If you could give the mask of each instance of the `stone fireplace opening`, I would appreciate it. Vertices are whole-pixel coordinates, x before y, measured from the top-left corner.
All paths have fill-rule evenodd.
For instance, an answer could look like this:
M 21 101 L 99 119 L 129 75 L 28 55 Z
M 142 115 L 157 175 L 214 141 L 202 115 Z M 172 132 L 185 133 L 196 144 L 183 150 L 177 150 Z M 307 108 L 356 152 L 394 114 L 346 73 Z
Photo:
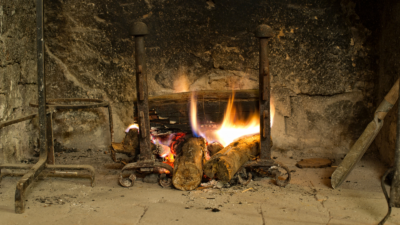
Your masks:
M 45 156 L 44 172 L 34 178 L 23 195 L 22 211 L 15 205 L 15 211 L 26 213 L 32 221 L 41 219 L 38 215 L 67 213 L 73 217 L 48 216 L 49 223 L 70 223 L 96 221 L 116 224 L 217 222 L 239 224 L 292 224 L 378 223 L 388 209 L 379 181 L 387 168 L 395 166 L 397 103 L 387 114 L 381 128 L 346 178 L 333 190 L 331 182 L 335 170 L 343 164 L 398 78 L 398 29 L 400 4 L 393 0 L 378 1 L 340 0 L 280 1 L 190 0 L 183 1 L 151 0 L 20 1 L 2 0 L 0 4 L 0 173 L 0 211 L 10 223 L 21 223 L 27 220 L 14 214 L 15 184 L 42 160 L 44 145 L 55 154 Z M 231 101 L 237 113 L 232 122 L 246 121 L 255 113 L 259 128 L 264 120 L 269 121 L 268 154 L 263 158 L 260 130 L 240 135 L 245 144 L 234 138 L 226 142 L 215 138 L 215 130 L 221 129 Z M 172 178 L 183 158 L 195 157 L 184 152 L 202 152 L 195 162 L 205 170 L 199 176 L 200 181 L 190 188 L 179 188 Z M 234 169 L 227 182 L 221 171 L 214 166 L 206 172 L 206 165 L 220 149 L 226 155 L 238 145 L 245 145 L 250 150 L 234 160 Z M 272 29 L 267 45 L 269 68 L 264 67 L 257 27 L 264 24 Z M 137 22 L 147 24 L 148 32 L 144 37 L 144 61 L 138 61 L 138 40 L 132 32 Z M 268 113 L 260 101 L 266 81 L 259 78 L 268 73 Z M 43 38 L 38 40 L 38 7 L 43 4 Z M 35 116 L 41 109 L 42 83 L 45 87 L 45 96 L 48 104 L 43 117 Z M 322 168 L 302 167 L 310 158 L 328 163 Z M 138 93 L 143 93 L 148 100 L 147 110 L 138 110 L 142 97 Z M 177 211 L 158 219 L 159 212 L 168 207 Z M 148 113 L 149 130 L 142 130 L 141 118 L 146 118 Z M 50 124 L 45 136 L 41 136 L 41 121 Z M 96 212 L 112 212 L 110 221 L 102 216 L 96 216 Z M 255 166 L 255 162 L 268 158 L 268 164 Z M 144 148 L 140 139 L 148 139 L 150 145 Z M 39 67 L 41 47 L 43 55 L 43 68 Z M 157 162 L 158 167 L 145 161 L 151 158 Z M 248 143 L 254 135 L 259 138 L 252 145 Z M 193 172 L 183 177 L 193 181 Z M 231 126 L 222 132 L 227 133 L 235 128 Z M 139 74 L 145 74 L 144 80 L 138 79 Z M 134 168 L 131 163 L 143 163 Z M 129 215 L 129 209 L 134 209 L 134 215 Z

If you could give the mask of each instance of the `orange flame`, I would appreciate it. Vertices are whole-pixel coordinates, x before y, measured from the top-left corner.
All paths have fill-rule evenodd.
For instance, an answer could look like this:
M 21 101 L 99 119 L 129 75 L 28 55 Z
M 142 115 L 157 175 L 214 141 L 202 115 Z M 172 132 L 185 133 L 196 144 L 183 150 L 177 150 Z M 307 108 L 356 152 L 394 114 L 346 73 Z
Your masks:
M 179 132 L 179 133 L 172 134 L 171 136 L 162 138 L 163 137 L 157 136 L 152 135 L 154 134 L 150 134 L 150 139 L 153 144 L 161 146 L 163 148 L 159 156 L 164 159 L 163 163 L 170 165 L 173 169 L 174 165 L 176 152 L 175 151 L 175 145 L 180 142 L 182 137 L 183 138 L 186 134 L 186 133 Z M 131 124 L 124 132 L 128 133 L 130 129 L 139 129 L 139 128 L 138 124 Z M 164 169 L 160 169 L 160 173 L 164 173 L 168 174 L 169 172 L 168 170 Z
M 253 112 L 246 118 L 241 117 L 240 112 L 234 106 L 234 92 L 228 102 L 223 121 L 219 129 L 215 130 L 206 130 L 199 126 L 197 119 L 197 101 L 193 93 L 191 99 L 190 116 L 192 129 L 194 133 L 205 138 L 210 143 L 214 142 L 218 142 L 225 147 L 231 143 L 236 139 L 247 135 L 256 134 L 260 132 L 260 117 L 258 112 Z M 272 101 L 271 103 L 271 108 L 270 112 L 271 116 L 271 128 L 275 112 L 275 108 Z
M 174 163 L 175 161 L 174 156 L 171 152 L 165 157 L 166 161 L 164 163 L 168 164 L 172 167 L 174 167 Z

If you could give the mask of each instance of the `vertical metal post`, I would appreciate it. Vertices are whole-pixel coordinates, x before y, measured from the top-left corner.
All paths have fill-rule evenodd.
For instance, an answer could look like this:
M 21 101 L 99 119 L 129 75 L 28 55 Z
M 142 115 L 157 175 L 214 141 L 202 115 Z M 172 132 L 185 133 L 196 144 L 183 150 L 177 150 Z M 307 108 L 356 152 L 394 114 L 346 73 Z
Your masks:
M 139 140 L 140 152 L 141 160 L 150 160 L 154 157 L 151 151 L 150 132 L 149 110 L 148 103 L 148 90 L 146 68 L 145 52 L 144 41 L 144 36 L 148 34 L 148 30 L 146 24 L 142 22 L 136 22 L 133 27 L 132 34 L 135 38 L 135 52 L 136 74 L 137 103 L 137 107 L 139 127 L 139 133 L 140 131 Z
M 260 121 L 260 159 L 271 159 L 271 148 L 270 115 L 270 74 L 269 70 L 268 47 L 268 39 L 273 36 L 273 30 L 268 26 L 264 24 L 257 27 L 256 33 L 256 37 L 260 38 L 259 69 L 259 99 Z
M 39 130 L 40 154 L 44 153 L 47 145 L 46 140 L 46 89 L 45 85 L 44 62 L 44 11 L 43 0 L 37 0 L 37 59 L 37 64 L 38 86 L 38 98 Z
M 54 144 L 53 131 L 53 127 L 52 120 L 53 114 L 52 112 L 48 114 L 47 113 L 46 119 L 47 117 L 47 122 L 46 126 L 47 132 L 46 130 L 47 140 L 47 149 L 48 147 L 47 154 L 47 164 L 50 165 L 54 165 L 55 163 Z
M 25 209 L 24 198 L 25 191 L 29 186 L 42 171 L 46 167 L 47 155 L 47 139 L 46 131 L 47 127 L 46 108 L 46 90 L 45 85 L 44 62 L 44 9 L 43 0 L 36 0 L 37 16 L 37 66 L 38 84 L 39 124 L 39 131 L 40 153 L 39 161 L 19 180 L 16 187 L 15 198 L 15 213 L 23 213 Z

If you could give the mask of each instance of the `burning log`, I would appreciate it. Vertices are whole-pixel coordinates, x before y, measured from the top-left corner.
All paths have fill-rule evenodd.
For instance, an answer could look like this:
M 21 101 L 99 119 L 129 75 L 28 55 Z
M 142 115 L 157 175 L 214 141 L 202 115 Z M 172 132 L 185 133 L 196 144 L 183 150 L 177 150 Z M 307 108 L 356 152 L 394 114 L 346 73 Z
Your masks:
M 224 148 L 220 143 L 216 142 L 210 144 L 208 144 L 207 149 L 209 153 L 210 156 L 213 156 L 214 155 Z
M 120 161 L 122 160 L 116 158 L 116 154 L 124 154 L 130 157 L 135 157 L 140 153 L 139 146 L 139 142 L 138 137 L 139 133 L 138 129 L 129 129 L 126 133 L 125 137 L 121 143 L 117 143 L 113 142 L 111 146 L 111 156 L 114 162 L 126 164 L 128 162 Z M 157 146 L 152 143 L 151 142 L 151 146 L 152 150 L 160 151 L 161 153 L 161 146 Z
M 259 134 L 245 137 L 241 138 L 227 146 L 217 153 L 211 157 L 211 158 L 204 166 L 204 171 L 205 175 L 211 178 L 217 177 L 221 181 L 229 182 L 241 167 L 249 160 L 259 155 L 260 151 L 260 138 Z
M 172 181 L 173 185 L 178 189 L 183 190 L 192 190 L 198 187 L 201 182 L 203 174 L 203 162 L 204 154 L 206 147 L 205 139 L 201 138 L 190 137 L 186 139 L 184 143 L 182 143 L 180 153 L 175 161 Z
M 138 130 L 136 129 L 130 129 L 126 134 L 126 135 L 121 143 L 115 143 L 113 142 L 111 146 L 111 156 L 114 162 L 126 164 L 126 162 L 122 161 L 121 160 L 116 158 L 116 153 L 124 154 L 128 156 L 134 156 L 134 157 L 138 154 L 139 150 L 138 148 L 139 144 L 138 139 Z

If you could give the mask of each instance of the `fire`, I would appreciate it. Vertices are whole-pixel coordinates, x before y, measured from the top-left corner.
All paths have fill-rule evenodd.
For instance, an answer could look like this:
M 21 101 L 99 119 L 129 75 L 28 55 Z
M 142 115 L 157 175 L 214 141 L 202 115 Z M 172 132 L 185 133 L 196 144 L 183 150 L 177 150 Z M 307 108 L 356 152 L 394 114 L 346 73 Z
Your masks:
M 175 149 L 175 145 L 179 143 L 181 138 L 185 136 L 185 133 L 176 133 L 170 135 L 166 137 L 154 136 L 156 135 L 150 134 L 150 136 L 151 142 L 155 145 L 160 149 L 159 156 L 164 159 L 164 163 L 168 164 L 173 167 L 174 167 L 175 155 L 176 154 Z M 136 129 L 140 130 L 138 124 L 132 124 L 124 131 L 128 133 L 130 129 Z M 165 173 L 169 173 L 169 171 L 167 170 L 160 170 Z
M 247 118 L 243 118 L 240 114 L 240 111 L 234 107 L 234 92 L 229 100 L 224 116 L 224 118 L 219 129 L 215 130 L 211 130 L 205 129 L 199 126 L 197 119 L 197 101 L 194 93 L 191 98 L 190 115 L 190 119 L 193 133 L 203 137 L 207 140 L 208 143 L 218 142 L 225 147 L 231 143 L 236 139 L 247 135 L 256 134 L 260 132 L 260 120 L 258 112 L 254 112 L 250 114 Z M 271 100 L 271 108 L 270 112 L 271 116 L 271 126 L 272 128 L 273 119 L 275 112 L 275 108 Z

